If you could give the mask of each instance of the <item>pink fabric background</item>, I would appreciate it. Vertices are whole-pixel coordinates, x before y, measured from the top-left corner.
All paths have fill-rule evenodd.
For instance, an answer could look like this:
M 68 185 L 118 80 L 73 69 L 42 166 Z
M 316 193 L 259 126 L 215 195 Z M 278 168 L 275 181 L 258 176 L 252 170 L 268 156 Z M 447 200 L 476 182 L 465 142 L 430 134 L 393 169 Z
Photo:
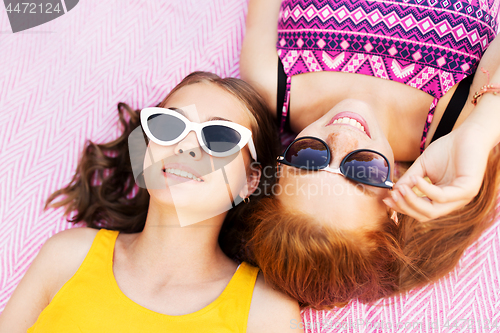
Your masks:
M 62 218 L 62 210 L 43 211 L 43 203 L 50 193 L 68 183 L 74 171 L 81 150 L 86 139 L 101 143 L 114 138 L 118 135 L 116 105 L 123 101 L 136 108 L 155 105 L 186 75 L 195 70 L 211 71 L 223 76 L 238 76 L 238 59 L 243 35 L 247 0 L 207 0 L 159 1 L 113 0 L 108 1 L 82 0 L 75 8 L 55 20 L 23 32 L 12 34 L 6 12 L 0 3 L 0 312 L 45 240 L 52 235 L 71 226 Z M 500 332 L 500 324 L 494 327 L 495 321 L 500 322 L 500 220 L 465 253 L 456 270 L 434 285 L 369 306 L 354 302 L 345 308 L 333 311 L 303 310 L 303 319 L 308 332 L 334 332 L 338 331 L 361 332 Z

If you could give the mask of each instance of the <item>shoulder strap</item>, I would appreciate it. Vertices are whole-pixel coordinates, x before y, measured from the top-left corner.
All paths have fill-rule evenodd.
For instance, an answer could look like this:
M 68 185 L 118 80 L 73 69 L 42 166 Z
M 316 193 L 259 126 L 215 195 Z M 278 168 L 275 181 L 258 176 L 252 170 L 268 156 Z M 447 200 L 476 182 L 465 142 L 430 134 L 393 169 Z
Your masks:
M 443 136 L 451 132 L 467 100 L 472 82 L 474 77 L 474 73 L 464 79 L 460 82 L 450 101 L 432 138 L 431 143 Z
M 289 106 L 287 102 L 287 95 L 289 92 L 289 79 L 284 70 L 283 64 L 280 58 L 278 56 L 278 71 L 277 75 L 278 79 L 277 94 L 277 103 L 276 108 L 277 120 L 277 124 L 281 132 L 285 131 L 290 132 L 290 111 Z M 286 112 L 286 117 L 287 118 L 283 119 L 284 112 Z M 286 108 L 286 111 L 283 109 Z
M 243 299 L 245 294 L 251 299 L 253 292 L 253 288 L 255 284 L 259 269 L 245 262 L 242 262 L 231 279 L 226 288 L 227 292 L 231 293 L 235 292 L 237 294 Z
M 276 107 L 277 123 L 279 127 L 281 123 L 282 113 L 282 112 L 285 100 L 287 75 L 284 70 L 283 64 L 280 58 L 278 56 L 278 68 L 277 77 L 278 81 L 277 92 L 277 102 Z
M 100 229 L 96 235 L 89 251 L 84 261 L 81 266 L 81 270 L 80 274 L 88 274 L 92 272 L 91 274 L 108 271 L 110 265 L 112 265 L 114 246 L 115 241 L 119 233 L 118 231 L 104 229 Z
M 243 261 L 221 295 L 221 301 L 223 301 L 230 306 L 231 310 L 230 320 L 240 326 L 242 333 L 246 330 L 252 297 L 259 269 Z

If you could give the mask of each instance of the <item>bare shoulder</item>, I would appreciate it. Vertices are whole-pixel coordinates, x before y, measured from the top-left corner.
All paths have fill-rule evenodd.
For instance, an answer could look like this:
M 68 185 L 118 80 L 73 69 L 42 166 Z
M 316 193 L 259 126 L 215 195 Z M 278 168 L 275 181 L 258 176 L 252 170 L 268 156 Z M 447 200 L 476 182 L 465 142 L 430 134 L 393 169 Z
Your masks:
M 47 240 L 43 247 L 51 250 L 51 249 L 68 246 L 74 250 L 82 250 L 86 247 L 91 245 L 96 235 L 99 230 L 90 228 L 72 228 L 60 232 L 54 235 Z
M 36 268 L 39 269 L 41 274 L 52 272 L 57 272 L 57 274 L 50 274 L 51 276 L 47 282 L 47 290 L 50 301 L 60 288 L 65 283 L 74 275 L 82 263 L 86 256 L 98 231 L 99 230 L 88 228 L 73 228 L 57 233 L 46 241 L 36 259 L 38 262 Z
M 88 228 L 72 228 L 58 233 L 49 238 L 43 246 L 36 260 L 50 260 L 55 265 L 61 266 L 61 269 L 68 269 L 68 265 L 79 267 L 89 250 L 96 235 L 99 230 Z
M 33 325 L 41 312 L 50 302 L 54 296 L 59 290 L 76 272 L 84 260 L 94 240 L 97 230 L 86 228 L 75 228 L 60 232 L 47 240 L 34 260 L 9 300 L 0 318 L 0 332 L 24 332 Z
M 296 325 L 301 322 L 300 309 L 297 301 L 273 289 L 270 285 L 266 283 L 261 273 L 259 273 L 255 286 L 249 315 L 247 333 L 260 332 L 295 332 L 299 333 L 304 331 Z

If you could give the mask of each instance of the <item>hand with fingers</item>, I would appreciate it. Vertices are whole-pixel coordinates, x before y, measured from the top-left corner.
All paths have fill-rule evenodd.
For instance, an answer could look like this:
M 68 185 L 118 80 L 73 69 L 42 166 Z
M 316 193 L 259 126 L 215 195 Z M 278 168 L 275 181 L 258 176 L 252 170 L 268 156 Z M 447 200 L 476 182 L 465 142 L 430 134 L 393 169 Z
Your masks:
M 425 222 L 450 213 L 468 204 L 478 193 L 482 183 L 491 146 L 487 144 L 482 134 L 469 128 L 461 127 L 432 143 L 412 165 L 403 176 L 399 179 L 389 197 L 383 200 L 387 205 L 398 212 L 411 216 L 421 222 Z M 411 188 L 415 187 L 426 196 L 420 198 Z M 429 178 L 432 184 L 424 180 L 425 175 Z

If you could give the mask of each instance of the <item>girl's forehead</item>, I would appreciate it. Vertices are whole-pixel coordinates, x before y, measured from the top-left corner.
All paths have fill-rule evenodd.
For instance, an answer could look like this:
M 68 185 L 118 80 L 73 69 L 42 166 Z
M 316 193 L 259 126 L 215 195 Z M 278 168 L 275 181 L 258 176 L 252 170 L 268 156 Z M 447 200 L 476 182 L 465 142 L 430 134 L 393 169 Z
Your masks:
M 249 112 L 245 108 L 240 100 L 231 93 L 220 87 L 214 84 L 208 83 L 196 83 L 183 87 L 170 96 L 165 106 L 167 108 L 175 108 L 180 109 L 186 113 L 186 117 L 192 121 L 199 122 L 203 122 L 213 118 L 235 122 L 246 127 L 250 126 Z
M 194 122 L 201 122 L 200 115 L 197 109 L 195 103 L 190 105 L 183 106 L 172 108 L 176 111 L 183 115 L 191 121 Z

